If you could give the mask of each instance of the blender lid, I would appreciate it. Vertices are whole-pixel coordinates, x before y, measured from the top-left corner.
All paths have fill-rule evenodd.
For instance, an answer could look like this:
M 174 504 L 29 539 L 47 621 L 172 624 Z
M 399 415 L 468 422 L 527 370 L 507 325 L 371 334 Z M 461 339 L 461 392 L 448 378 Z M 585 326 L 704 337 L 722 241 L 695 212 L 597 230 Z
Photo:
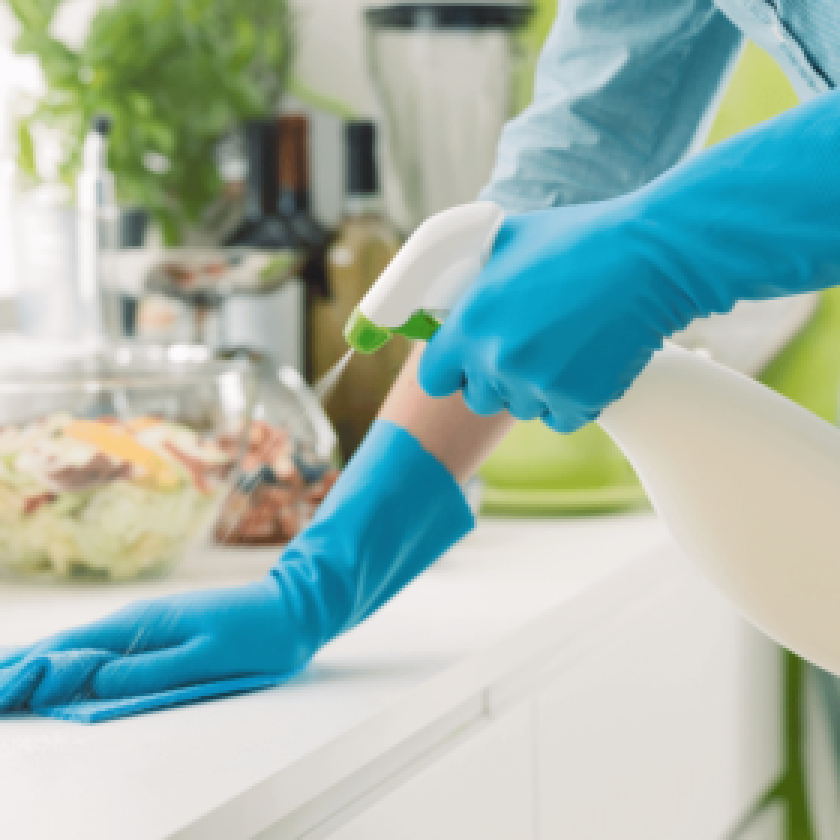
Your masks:
M 495 28 L 514 29 L 526 24 L 535 10 L 531 2 L 512 2 L 486 2 L 480 3 L 446 2 L 418 3 L 414 2 L 398 3 L 369 8 L 365 12 L 365 20 L 370 27 L 381 29 L 443 28 L 456 29 L 482 29 Z

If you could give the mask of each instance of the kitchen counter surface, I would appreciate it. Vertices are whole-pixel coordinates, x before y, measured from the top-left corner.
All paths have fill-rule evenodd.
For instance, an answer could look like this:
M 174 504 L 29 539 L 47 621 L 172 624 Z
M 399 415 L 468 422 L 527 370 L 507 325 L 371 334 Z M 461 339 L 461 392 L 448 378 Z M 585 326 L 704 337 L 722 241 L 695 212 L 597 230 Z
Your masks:
M 22 716 L 0 720 L 0 837 L 105 840 L 171 836 L 213 838 L 252 837 L 283 820 L 303 833 L 355 795 L 354 786 L 365 790 L 447 734 L 473 725 L 486 711 L 490 689 L 500 690 L 550 644 L 553 651 L 573 650 L 578 634 L 608 617 L 616 603 L 643 598 L 661 576 L 662 562 L 649 559 L 670 542 L 654 515 L 644 512 L 606 517 L 553 520 L 483 520 L 473 534 L 366 623 L 321 651 L 308 671 L 284 687 L 98 725 L 87 725 Z M 276 550 L 207 550 L 190 559 L 165 580 L 112 587 L 59 587 L 0 581 L 0 648 L 23 644 L 71 625 L 95 619 L 138 597 L 252 580 L 272 564 Z

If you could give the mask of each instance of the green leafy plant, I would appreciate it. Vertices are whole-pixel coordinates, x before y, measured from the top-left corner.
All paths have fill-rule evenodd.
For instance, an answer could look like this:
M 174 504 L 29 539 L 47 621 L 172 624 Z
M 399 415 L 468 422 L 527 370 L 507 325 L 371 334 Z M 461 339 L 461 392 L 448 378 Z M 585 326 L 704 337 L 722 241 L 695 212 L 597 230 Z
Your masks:
M 14 47 L 19 54 L 33 54 L 39 59 L 48 89 L 31 114 L 20 122 L 18 151 L 21 167 L 34 174 L 32 127 L 38 123 L 59 129 L 67 142 L 59 172 L 72 185 L 79 170 L 84 136 L 93 117 L 104 112 L 114 119 L 108 162 L 115 174 L 120 202 L 145 206 L 161 225 L 167 242 L 176 243 L 185 224 L 192 222 L 219 193 L 220 185 L 214 154 L 217 138 L 242 121 L 273 112 L 287 83 L 293 44 L 292 17 L 287 0 L 124 0 L 98 10 L 80 49 L 72 50 L 49 33 L 59 0 L 7 0 L 22 28 Z

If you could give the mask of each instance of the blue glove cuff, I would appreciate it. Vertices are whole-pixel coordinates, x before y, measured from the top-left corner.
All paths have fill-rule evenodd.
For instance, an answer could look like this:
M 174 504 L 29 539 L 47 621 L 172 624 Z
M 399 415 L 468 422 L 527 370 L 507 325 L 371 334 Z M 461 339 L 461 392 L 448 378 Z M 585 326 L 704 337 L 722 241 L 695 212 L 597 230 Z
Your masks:
M 297 660 L 302 661 L 330 639 L 363 620 L 441 556 L 452 545 L 472 529 L 474 520 L 461 489 L 450 472 L 407 431 L 387 421 L 377 420 L 307 528 L 292 541 L 270 574 L 288 611 L 296 616 L 296 636 L 301 646 Z

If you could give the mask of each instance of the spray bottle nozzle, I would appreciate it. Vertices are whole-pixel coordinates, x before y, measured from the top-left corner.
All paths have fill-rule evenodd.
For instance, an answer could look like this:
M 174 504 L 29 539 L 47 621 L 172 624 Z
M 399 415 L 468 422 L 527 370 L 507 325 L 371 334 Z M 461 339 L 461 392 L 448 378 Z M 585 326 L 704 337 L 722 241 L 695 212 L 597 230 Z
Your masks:
M 494 202 L 480 201 L 470 204 L 453 207 L 428 219 L 415 231 L 367 292 L 349 319 L 344 335 L 350 345 L 362 353 L 371 353 L 381 348 L 395 332 L 411 339 L 429 340 L 441 326 L 437 317 L 448 312 L 480 273 L 491 253 L 494 241 L 504 218 L 504 210 Z
M 374 323 L 356 307 L 349 318 L 344 330 L 344 336 L 350 346 L 360 352 L 367 354 L 372 353 L 384 346 L 390 339 L 392 335 L 391 331 Z
M 390 329 L 375 323 L 363 313 L 360 308 L 356 306 L 345 327 L 344 336 L 350 346 L 363 353 L 369 354 L 378 350 L 386 344 L 395 333 L 411 339 L 422 340 L 428 340 L 436 333 L 440 326 L 440 322 L 423 310 L 416 310 L 403 325 Z

